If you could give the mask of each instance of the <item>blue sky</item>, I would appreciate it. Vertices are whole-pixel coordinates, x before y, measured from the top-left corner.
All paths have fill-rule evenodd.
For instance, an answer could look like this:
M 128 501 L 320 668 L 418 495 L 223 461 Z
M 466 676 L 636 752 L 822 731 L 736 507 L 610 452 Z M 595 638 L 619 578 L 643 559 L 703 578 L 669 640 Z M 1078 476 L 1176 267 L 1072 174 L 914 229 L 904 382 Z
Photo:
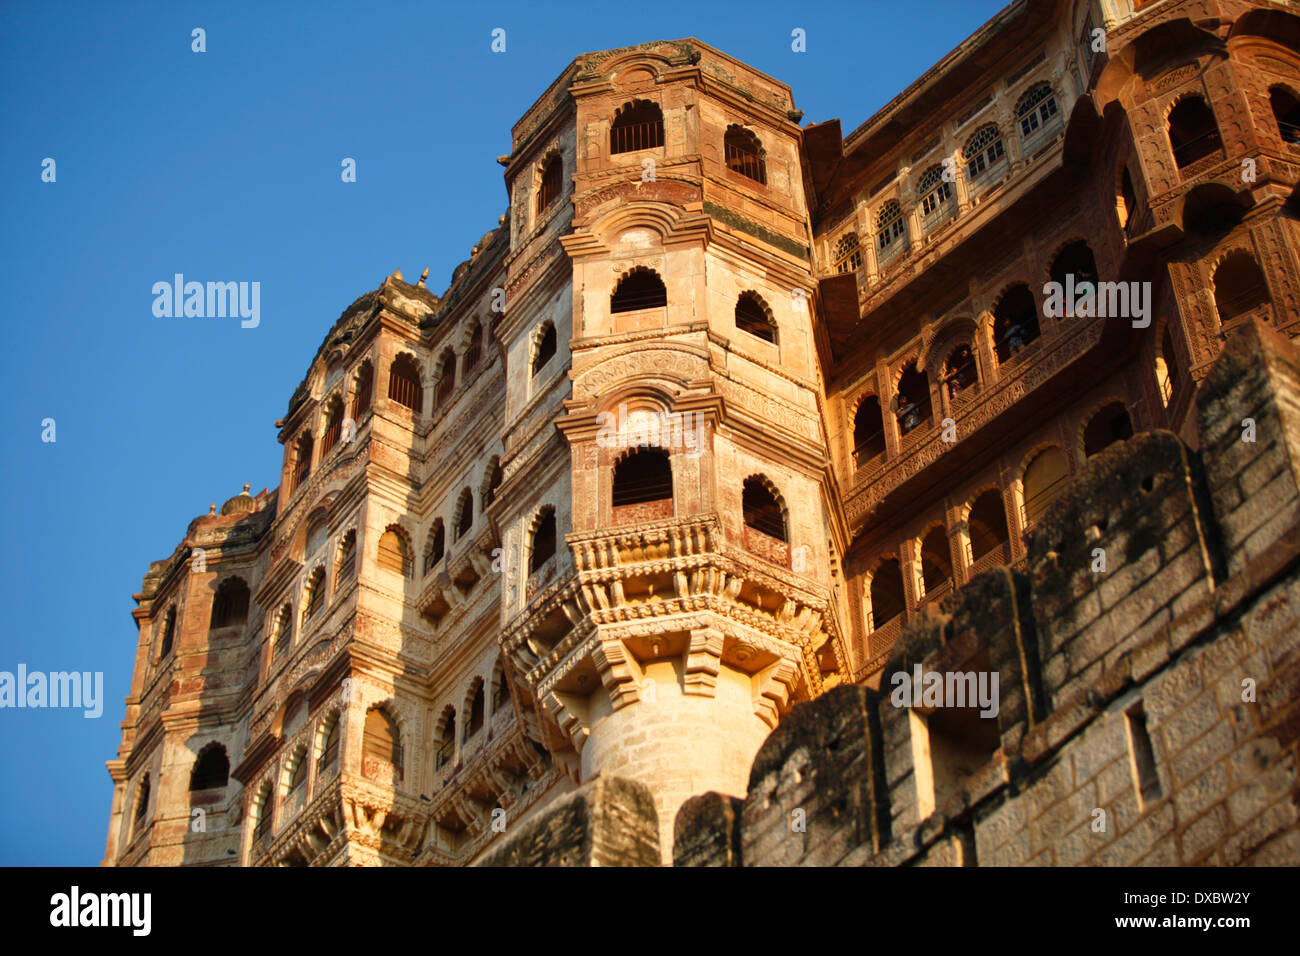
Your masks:
M 103 856 L 112 788 L 103 762 L 116 756 L 137 635 L 130 613 L 149 562 L 169 556 L 192 519 L 251 483 L 253 493 L 278 481 L 281 452 L 274 427 L 325 333 L 345 307 L 399 266 L 410 282 L 428 265 L 435 294 L 507 206 L 498 155 L 509 152 L 511 125 L 577 53 L 693 35 L 789 84 L 806 123 L 839 117 L 847 134 L 1000 9 L 998 0 L 714 4 L 695 2 L 465 4 L 304 2 L 296 3 L 0 3 L 0 208 L 4 466 L 0 471 L 0 598 L 7 613 L 0 635 L 0 671 L 100 671 L 104 674 L 103 715 L 91 720 L 74 710 L 0 710 L 0 864 L 96 865 Z M 261 325 L 245 330 L 236 319 L 156 318 L 151 287 L 179 272 L 192 279 L 261 282 Z M 490 52 L 491 30 L 506 29 L 506 53 Z M 806 29 L 807 53 L 791 52 L 791 30 Z M 357 162 L 356 183 L 339 179 L 344 156 Z M 193 28 L 206 30 L 206 53 L 191 52 Z M 55 183 L 41 182 L 42 160 L 55 159 Z M 55 419 L 55 442 L 41 441 L 45 418 Z

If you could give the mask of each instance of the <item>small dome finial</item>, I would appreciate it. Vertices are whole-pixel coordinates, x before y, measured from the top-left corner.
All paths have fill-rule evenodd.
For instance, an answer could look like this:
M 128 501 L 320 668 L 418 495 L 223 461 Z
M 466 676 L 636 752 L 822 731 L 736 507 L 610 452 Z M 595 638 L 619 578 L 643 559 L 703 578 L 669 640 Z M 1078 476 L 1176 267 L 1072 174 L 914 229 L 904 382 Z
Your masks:
M 216 513 L 216 505 L 214 501 L 210 506 L 209 516 L 214 516 Z
M 246 482 L 243 485 L 243 494 L 248 495 L 250 487 L 250 483 Z
M 426 280 L 429 274 L 429 268 L 426 266 L 421 275 L 417 283 L 417 286 L 423 288 Z

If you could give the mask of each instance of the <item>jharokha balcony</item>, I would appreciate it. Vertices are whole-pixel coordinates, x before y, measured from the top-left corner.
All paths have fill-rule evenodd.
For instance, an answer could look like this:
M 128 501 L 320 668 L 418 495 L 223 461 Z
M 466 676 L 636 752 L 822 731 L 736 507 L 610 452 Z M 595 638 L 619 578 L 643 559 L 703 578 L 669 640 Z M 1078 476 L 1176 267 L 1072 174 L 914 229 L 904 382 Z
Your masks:
M 896 449 L 885 450 L 879 436 L 864 436 L 853 451 L 845 507 L 850 524 L 858 529 L 883 502 L 953 451 L 978 444 L 971 439 L 996 440 L 989 427 L 1020 402 L 1042 393 L 1042 386 L 1058 378 L 1059 373 L 1093 349 L 1100 340 L 1105 319 L 1078 318 L 1066 320 L 1071 324 L 1042 334 L 1000 361 L 991 379 L 966 384 L 954 394 L 952 388 L 942 395 L 943 408 L 935 406 L 916 423 L 911 409 L 905 407 L 897 412 L 899 437 Z M 944 418 L 953 419 L 957 441 L 944 441 Z
M 660 519 L 567 535 L 575 567 L 529 596 L 525 612 L 502 636 L 503 649 L 521 663 L 526 693 L 535 698 L 555 729 L 581 751 L 581 722 L 566 702 L 604 686 L 616 708 L 638 699 L 639 686 L 626 662 L 683 657 L 687 693 L 710 694 L 721 664 L 751 675 L 769 675 L 756 695 L 756 711 L 773 725 L 793 694 L 814 696 L 849 672 L 848 652 L 832 609 L 829 592 L 801 569 L 793 570 L 789 546 L 754 527 L 730 541 L 716 513 Z

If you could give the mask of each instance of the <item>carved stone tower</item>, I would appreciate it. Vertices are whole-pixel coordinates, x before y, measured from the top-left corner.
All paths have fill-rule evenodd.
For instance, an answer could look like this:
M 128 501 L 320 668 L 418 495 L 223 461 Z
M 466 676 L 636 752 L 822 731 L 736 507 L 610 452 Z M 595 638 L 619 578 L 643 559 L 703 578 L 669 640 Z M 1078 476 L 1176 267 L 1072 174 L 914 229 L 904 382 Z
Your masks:
M 507 364 L 535 369 L 552 321 L 570 350 L 572 397 L 532 390 L 538 375 L 511 378 L 502 499 L 517 502 L 505 533 L 511 576 L 502 604 L 503 644 L 538 734 L 576 783 L 606 772 L 643 781 L 655 795 L 665 849 L 678 805 L 704 788 L 743 794 L 753 754 L 793 700 L 814 696 L 849 672 L 834 599 L 838 529 L 833 527 L 819 374 L 809 305 L 814 285 L 797 119 L 789 88 L 692 39 L 650 44 L 581 57 L 518 125 L 508 175 L 517 217 L 503 333 L 513 354 Z M 572 176 L 572 202 L 552 210 L 546 180 L 554 156 Z M 544 245 L 547 212 L 573 222 L 549 259 Z M 554 527 L 566 544 L 549 557 Z

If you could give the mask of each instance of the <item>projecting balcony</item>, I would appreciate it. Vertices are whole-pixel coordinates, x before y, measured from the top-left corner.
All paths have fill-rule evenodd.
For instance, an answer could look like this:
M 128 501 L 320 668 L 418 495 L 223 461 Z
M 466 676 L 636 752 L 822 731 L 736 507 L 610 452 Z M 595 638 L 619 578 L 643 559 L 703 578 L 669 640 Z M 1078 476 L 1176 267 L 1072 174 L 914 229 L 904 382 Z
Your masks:
M 854 452 L 857 464 L 851 477 L 845 503 L 847 517 L 856 529 L 884 499 L 937 463 L 954 448 L 979 436 L 981 430 L 1002 418 L 1076 360 L 1095 347 L 1100 338 L 1105 319 L 1070 319 L 1071 326 L 1046 332 L 1020 348 L 997 369 L 992 379 L 964 389 L 949 402 L 948 416 L 955 421 L 957 443 L 943 441 L 943 416 L 938 409 L 901 437 L 897 452 L 864 458 L 861 447 Z

